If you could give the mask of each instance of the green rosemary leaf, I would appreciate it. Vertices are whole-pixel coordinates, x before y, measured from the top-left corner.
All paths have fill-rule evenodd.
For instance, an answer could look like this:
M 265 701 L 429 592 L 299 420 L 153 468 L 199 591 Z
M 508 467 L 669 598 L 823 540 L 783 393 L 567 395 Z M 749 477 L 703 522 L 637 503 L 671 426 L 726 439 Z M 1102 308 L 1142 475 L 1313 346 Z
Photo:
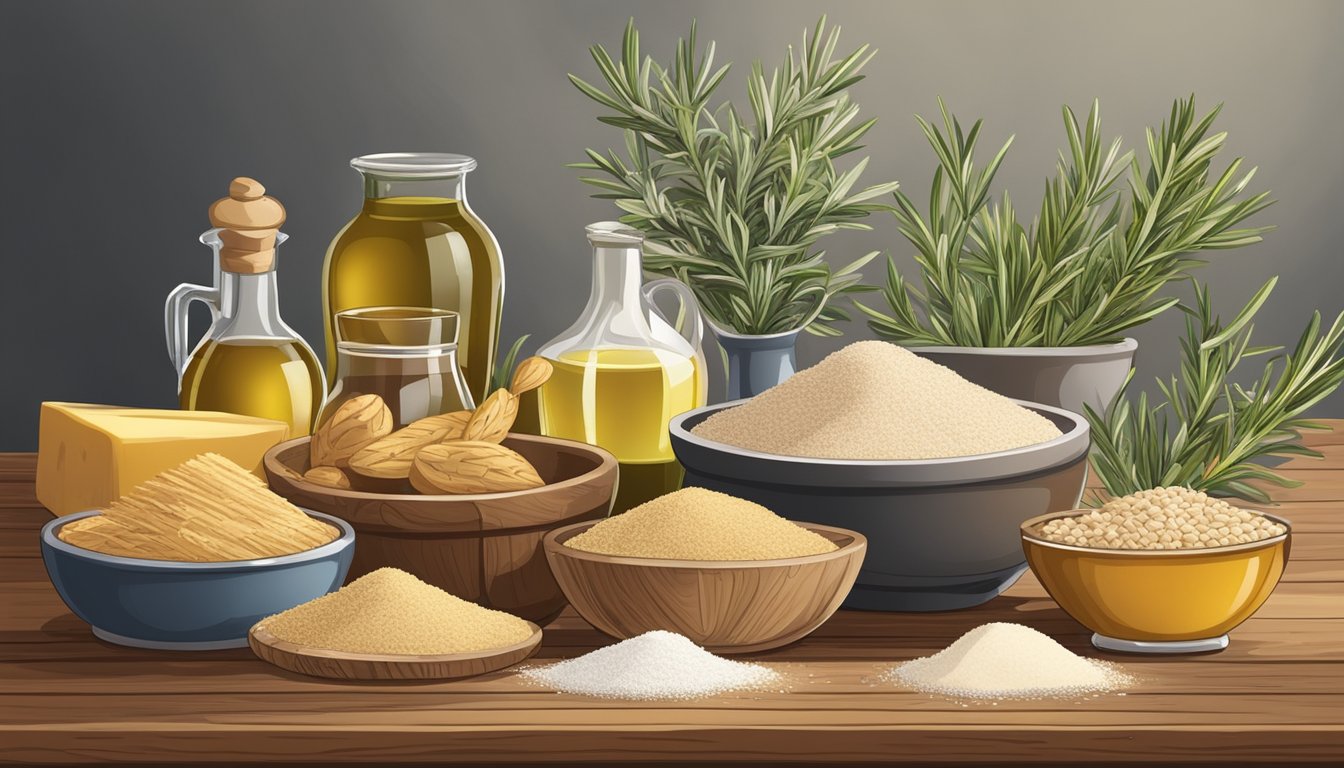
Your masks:
M 530 334 L 525 334 L 514 341 L 506 355 L 498 361 L 491 377 L 488 388 L 492 392 L 498 389 L 510 387 L 518 356 L 524 343 L 530 338 Z
M 916 300 L 889 276 L 884 294 L 893 314 L 865 312 L 876 334 L 906 344 L 921 344 L 932 335 L 963 346 L 1071 346 L 1118 342 L 1122 333 L 1177 305 L 1177 299 L 1160 295 L 1172 283 L 1188 279 L 1191 271 L 1204 263 L 1200 253 L 1254 244 L 1269 227 L 1239 227 L 1270 204 L 1268 193 L 1246 194 L 1254 169 L 1242 175 L 1240 158 L 1215 176 L 1210 165 L 1225 144 L 1226 134 L 1209 132 L 1221 106 L 1198 119 L 1193 97 L 1174 101 L 1169 118 L 1158 129 L 1147 129 L 1147 163 L 1123 151 L 1119 139 L 1104 143 L 1097 101 L 1083 121 L 1067 106 L 1062 109 L 1066 146 L 1059 154 L 1055 176 L 1047 181 L 1039 213 L 1030 227 L 1021 224 L 1006 195 L 998 205 L 990 201 L 988 191 L 1011 143 L 1011 137 L 982 170 L 974 158 L 983 123 L 977 119 L 968 132 L 940 98 L 941 127 L 916 117 L 937 161 L 926 213 L 921 213 L 906 195 L 897 191 L 892 209 L 901 233 L 912 247 L 927 300 Z
M 831 323 L 849 316 L 832 303 L 858 290 L 856 270 L 872 258 L 832 271 L 816 247 L 820 239 L 843 229 L 870 229 L 862 220 L 872 212 L 893 208 L 875 201 L 897 191 L 895 182 L 859 187 L 866 159 L 841 172 L 833 161 L 856 151 L 874 120 L 858 121 L 858 108 L 847 95 L 874 53 L 865 45 L 837 59 L 838 29 L 827 27 L 824 17 L 799 48 L 769 73 L 756 63 L 747 79 L 747 121 L 731 104 L 709 107 L 729 65 L 715 67 L 713 42 L 697 60 L 694 24 L 690 35 L 679 41 L 672 65 L 665 67 L 641 54 L 633 21 L 626 29 L 619 63 L 598 45 L 590 50 L 606 89 L 570 76 L 577 89 L 607 111 L 598 121 L 624 129 L 626 157 L 586 150 L 590 162 L 576 166 L 605 176 L 581 177 L 624 212 L 621 220 L 646 232 L 646 271 L 686 281 L 715 323 L 742 333 L 777 332 L 802 327 L 828 334 L 837 332 Z
M 1104 415 L 1087 406 L 1085 411 L 1093 432 L 1093 465 L 1108 494 L 1120 495 L 1162 484 L 1179 484 L 1213 493 L 1263 502 L 1271 500 L 1267 488 L 1297 485 L 1257 461 L 1273 457 L 1321 455 L 1301 444 L 1301 430 L 1321 427 L 1301 415 L 1344 383 L 1344 312 L 1323 332 L 1319 313 L 1314 313 L 1290 353 L 1267 359 L 1255 383 L 1248 390 L 1232 381 L 1239 363 L 1251 354 L 1269 353 L 1273 348 L 1250 346 L 1254 318 L 1275 286 L 1276 278 L 1263 285 L 1227 325 L 1214 315 L 1207 288 L 1196 283 L 1194 306 L 1181 306 L 1187 317 L 1179 374 L 1157 382 L 1163 399 L 1150 409 L 1146 395 L 1140 394 L 1136 405 L 1128 399 L 1129 380 Z

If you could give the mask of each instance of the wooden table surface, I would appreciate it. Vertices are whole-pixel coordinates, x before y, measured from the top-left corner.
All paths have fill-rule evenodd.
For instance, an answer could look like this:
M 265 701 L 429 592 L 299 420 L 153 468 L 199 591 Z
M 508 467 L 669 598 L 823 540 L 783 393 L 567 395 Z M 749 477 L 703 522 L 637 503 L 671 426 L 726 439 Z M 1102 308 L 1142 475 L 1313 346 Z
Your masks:
M 955 764 L 1185 763 L 1210 765 L 1344 763 L 1344 463 L 1344 432 L 1311 435 L 1309 441 L 1328 453 L 1324 461 L 1295 460 L 1284 469 L 1305 486 L 1278 492 L 1280 512 L 1296 524 L 1291 560 L 1278 590 L 1255 616 L 1233 632 L 1229 649 L 1202 657 L 1137 658 L 1094 652 L 1088 632 L 1057 608 L 1029 573 L 1004 595 L 979 608 L 942 614 L 884 614 L 842 611 L 813 635 L 792 646 L 751 657 L 777 666 L 789 682 L 787 691 L 725 696 L 684 703 L 631 703 L 562 695 L 529 686 L 507 671 L 460 682 L 425 684 L 350 684 L 302 677 L 270 667 L 243 650 L 190 654 L 136 650 L 98 642 L 58 599 L 41 565 L 37 530 L 50 516 L 33 499 L 33 456 L 0 454 L 0 762 L 65 763 L 452 763 L 811 762 L 889 762 Z M 1121 662 L 1143 682 L 1132 691 L 1075 701 L 964 703 L 898 689 L 873 679 L 896 662 L 936 652 L 979 623 L 1012 620 L 1043 630 L 1077 652 Z M 610 641 L 568 613 L 547 627 L 539 660 L 569 658 Z

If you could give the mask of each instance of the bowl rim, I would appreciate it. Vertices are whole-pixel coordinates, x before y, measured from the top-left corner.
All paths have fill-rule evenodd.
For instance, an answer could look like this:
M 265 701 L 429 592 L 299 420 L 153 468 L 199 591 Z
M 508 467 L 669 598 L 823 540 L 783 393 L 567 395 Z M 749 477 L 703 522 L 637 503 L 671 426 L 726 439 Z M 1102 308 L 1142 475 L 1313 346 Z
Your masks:
M 835 550 L 816 554 L 758 560 L 693 560 L 600 554 L 568 547 L 563 542 L 608 518 L 571 524 L 548 532 L 543 539 L 543 549 L 549 554 L 597 563 L 656 568 L 673 568 L 711 571 L 756 568 L 783 567 L 815 564 L 849 557 L 867 550 L 867 538 L 861 533 L 849 529 L 800 521 L 788 521 L 814 532 L 827 532 L 849 537 L 850 541 L 837 546 Z
M 297 644 L 277 637 L 263 626 L 273 615 L 260 620 L 248 630 L 247 638 L 292 654 L 326 659 L 360 661 L 378 663 L 446 663 L 494 658 L 539 646 L 543 639 L 543 628 L 531 621 L 517 616 L 531 628 L 532 634 L 525 640 L 498 648 L 450 654 L 366 654 Z M 270 636 L 267 641 L 255 636 L 259 630 Z
M 284 474 L 292 469 L 277 459 L 281 452 L 311 441 L 311 435 L 286 440 L 271 447 L 263 456 L 263 465 L 269 476 L 283 477 L 286 481 L 305 491 L 322 494 L 332 498 L 360 500 L 385 500 L 390 499 L 442 502 L 446 501 L 469 502 L 516 499 L 584 485 L 617 468 L 617 460 L 614 455 L 599 446 L 567 439 L 509 432 L 504 439 L 519 438 L 544 445 L 562 445 L 588 451 L 598 459 L 597 466 L 574 477 L 529 489 L 478 494 L 447 494 L 391 493 L 335 488 L 310 482 L 301 477 Z
M 1094 508 L 1080 508 L 1071 510 L 1049 513 L 1028 519 L 1020 525 L 1021 540 L 1049 549 L 1094 555 L 1105 555 L 1130 558 L 1143 557 L 1191 557 L 1201 555 L 1236 553 L 1261 549 L 1281 544 L 1291 536 L 1293 524 L 1280 516 L 1257 510 L 1247 510 L 1285 526 L 1284 533 L 1264 539 L 1224 546 L 1176 549 L 1149 550 L 1117 549 L 1073 545 L 1049 540 L 1030 532 L 1031 528 L 1056 519 L 1077 516 L 1092 512 Z
M 923 352 L 952 355 L 1017 357 L 1081 357 L 1111 354 L 1120 355 L 1131 353 L 1137 350 L 1138 342 L 1137 338 L 1125 336 L 1121 341 L 1109 343 L 1076 346 L 996 347 L 950 345 L 900 345 L 906 349 L 916 354 Z
M 670 420 L 669 429 L 672 437 L 703 448 L 758 460 L 814 466 L 840 466 L 910 468 L 940 467 L 977 462 L 990 462 L 1000 458 L 1040 452 L 1066 445 L 1090 434 L 1090 425 L 1083 416 L 1063 408 L 1015 398 L 1007 398 L 1020 406 L 1032 410 L 1049 413 L 1069 420 L 1074 426 L 1051 440 L 1015 448 L 992 452 L 926 459 L 843 459 L 793 456 L 756 451 L 701 437 L 685 427 L 686 422 L 701 416 L 706 416 L 745 404 L 753 398 L 743 398 L 738 400 L 709 405 L 681 413 Z
M 41 530 L 41 541 L 44 547 L 79 559 L 113 565 L 127 566 L 153 570 L 203 572 L 213 572 L 254 569 L 297 564 L 322 559 L 342 551 L 354 543 L 355 531 L 349 523 L 331 515 L 300 507 L 298 508 L 306 514 L 336 527 L 341 535 L 329 542 L 314 548 L 291 554 L 259 559 L 204 562 L 194 562 L 127 557 L 103 553 L 69 544 L 58 537 L 58 530 L 66 524 L 101 514 L 102 510 L 94 509 L 58 517 L 44 524 Z

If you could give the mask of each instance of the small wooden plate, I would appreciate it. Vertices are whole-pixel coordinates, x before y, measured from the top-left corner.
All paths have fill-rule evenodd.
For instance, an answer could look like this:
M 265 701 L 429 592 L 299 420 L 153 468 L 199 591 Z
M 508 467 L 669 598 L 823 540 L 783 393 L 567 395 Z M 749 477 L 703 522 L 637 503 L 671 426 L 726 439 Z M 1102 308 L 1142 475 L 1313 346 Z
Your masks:
M 249 646 L 259 658 L 284 669 L 311 676 L 356 680 L 427 680 L 471 677 L 503 669 L 523 661 L 535 653 L 542 639 L 542 629 L 528 621 L 533 631 L 532 636 L 518 644 L 488 651 L 439 655 L 394 655 L 362 654 L 307 647 L 281 640 L 259 625 L 253 627 L 248 636 Z

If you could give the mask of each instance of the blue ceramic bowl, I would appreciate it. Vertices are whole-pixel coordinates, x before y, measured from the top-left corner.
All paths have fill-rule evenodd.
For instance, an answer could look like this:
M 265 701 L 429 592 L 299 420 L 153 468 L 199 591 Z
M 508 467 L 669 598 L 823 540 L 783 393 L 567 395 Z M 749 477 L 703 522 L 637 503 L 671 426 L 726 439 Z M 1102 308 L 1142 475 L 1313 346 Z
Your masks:
M 143 648 L 175 650 L 211 650 L 247 646 L 247 632 L 259 620 L 331 592 L 343 583 L 353 557 L 354 530 L 345 522 L 332 516 L 306 510 L 307 514 L 340 529 L 340 537 L 325 545 L 291 555 L 254 560 L 205 563 L 167 561 L 111 556 L 74 546 L 57 538 L 61 526 L 100 513 L 96 510 L 61 517 L 48 522 L 41 531 L 41 550 L 48 574 L 60 597 L 74 614 L 90 624 L 95 636 L 112 643 Z

